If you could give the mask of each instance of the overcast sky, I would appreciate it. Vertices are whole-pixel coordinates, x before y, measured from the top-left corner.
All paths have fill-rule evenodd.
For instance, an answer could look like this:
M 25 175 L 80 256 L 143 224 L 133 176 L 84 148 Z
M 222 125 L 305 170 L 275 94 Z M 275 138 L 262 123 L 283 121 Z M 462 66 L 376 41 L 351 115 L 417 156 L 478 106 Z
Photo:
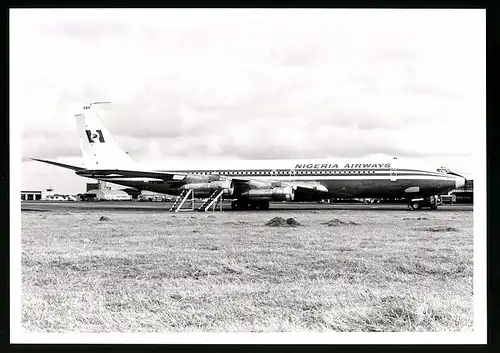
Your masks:
M 74 114 L 85 100 L 110 100 L 113 104 L 99 107 L 101 117 L 120 145 L 135 158 L 144 161 L 179 159 L 359 158 L 375 154 L 439 163 L 473 178 L 478 139 L 484 134 L 485 106 L 485 10 L 157 10 L 95 10 L 89 9 L 45 10 L 10 10 L 10 117 L 22 123 L 22 188 L 40 190 L 51 186 L 60 192 L 80 193 L 91 180 L 78 177 L 71 171 L 31 161 L 29 156 L 78 164 L 82 162 Z

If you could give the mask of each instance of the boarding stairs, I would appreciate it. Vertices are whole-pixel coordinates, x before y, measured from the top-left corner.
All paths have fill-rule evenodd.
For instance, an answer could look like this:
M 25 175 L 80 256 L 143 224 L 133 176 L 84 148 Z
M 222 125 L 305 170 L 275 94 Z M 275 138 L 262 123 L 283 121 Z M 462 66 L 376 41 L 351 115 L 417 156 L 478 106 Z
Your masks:
M 221 212 L 222 210 L 222 196 L 224 192 L 224 190 L 215 190 L 210 196 L 198 209 L 198 211 L 205 212 L 212 206 L 214 211 L 217 204 L 220 200 Z
M 182 191 L 182 193 L 178 196 L 176 200 L 169 210 L 169 212 L 177 212 L 182 211 L 182 207 L 190 195 L 191 197 L 191 206 L 189 210 L 194 210 L 194 194 L 192 189 L 187 189 Z

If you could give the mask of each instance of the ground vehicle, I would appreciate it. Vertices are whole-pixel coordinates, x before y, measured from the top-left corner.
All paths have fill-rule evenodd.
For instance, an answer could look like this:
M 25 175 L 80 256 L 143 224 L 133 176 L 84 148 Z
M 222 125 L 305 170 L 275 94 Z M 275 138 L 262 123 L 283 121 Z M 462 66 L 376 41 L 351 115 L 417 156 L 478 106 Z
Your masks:
M 407 206 L 413 210 L 415 210 L 420 209 L 425 207 L 429 207 L 434 210 L 435 208 L 436 210 L 438 206 L 442 204 L 442 199 L 438 196 L 429 196 L 431 197 L 412 199 L 411 202 Z

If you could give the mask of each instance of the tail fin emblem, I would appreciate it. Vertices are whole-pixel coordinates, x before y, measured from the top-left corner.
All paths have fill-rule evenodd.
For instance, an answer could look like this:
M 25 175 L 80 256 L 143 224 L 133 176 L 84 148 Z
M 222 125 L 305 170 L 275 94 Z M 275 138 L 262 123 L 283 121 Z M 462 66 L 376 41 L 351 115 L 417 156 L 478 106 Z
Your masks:
M 97 141 L 94 140 L 98 138 L 98 139 L 99 142 L 104 143 L 105 141 L 102 132 L 102 130 L 95 130 L 95 132 L 94 132 L 90 130 L 85 130 L 88 138 L 89 143 L 93 143 Z

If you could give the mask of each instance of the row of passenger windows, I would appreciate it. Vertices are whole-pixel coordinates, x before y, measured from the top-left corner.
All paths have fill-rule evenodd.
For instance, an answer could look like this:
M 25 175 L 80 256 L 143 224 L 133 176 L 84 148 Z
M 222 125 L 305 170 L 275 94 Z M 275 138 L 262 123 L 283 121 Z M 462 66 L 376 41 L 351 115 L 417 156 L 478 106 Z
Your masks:
M 233 171 L 219 171 L 215 172 L 207 171 L 202 171 L 188 172 L 188 173 L 200 175 L 264 175 L 316 175 L 347 174 L 374 174 L 376 170 L 334 170 L 308 171 L 299 170 L 295 171 Z

